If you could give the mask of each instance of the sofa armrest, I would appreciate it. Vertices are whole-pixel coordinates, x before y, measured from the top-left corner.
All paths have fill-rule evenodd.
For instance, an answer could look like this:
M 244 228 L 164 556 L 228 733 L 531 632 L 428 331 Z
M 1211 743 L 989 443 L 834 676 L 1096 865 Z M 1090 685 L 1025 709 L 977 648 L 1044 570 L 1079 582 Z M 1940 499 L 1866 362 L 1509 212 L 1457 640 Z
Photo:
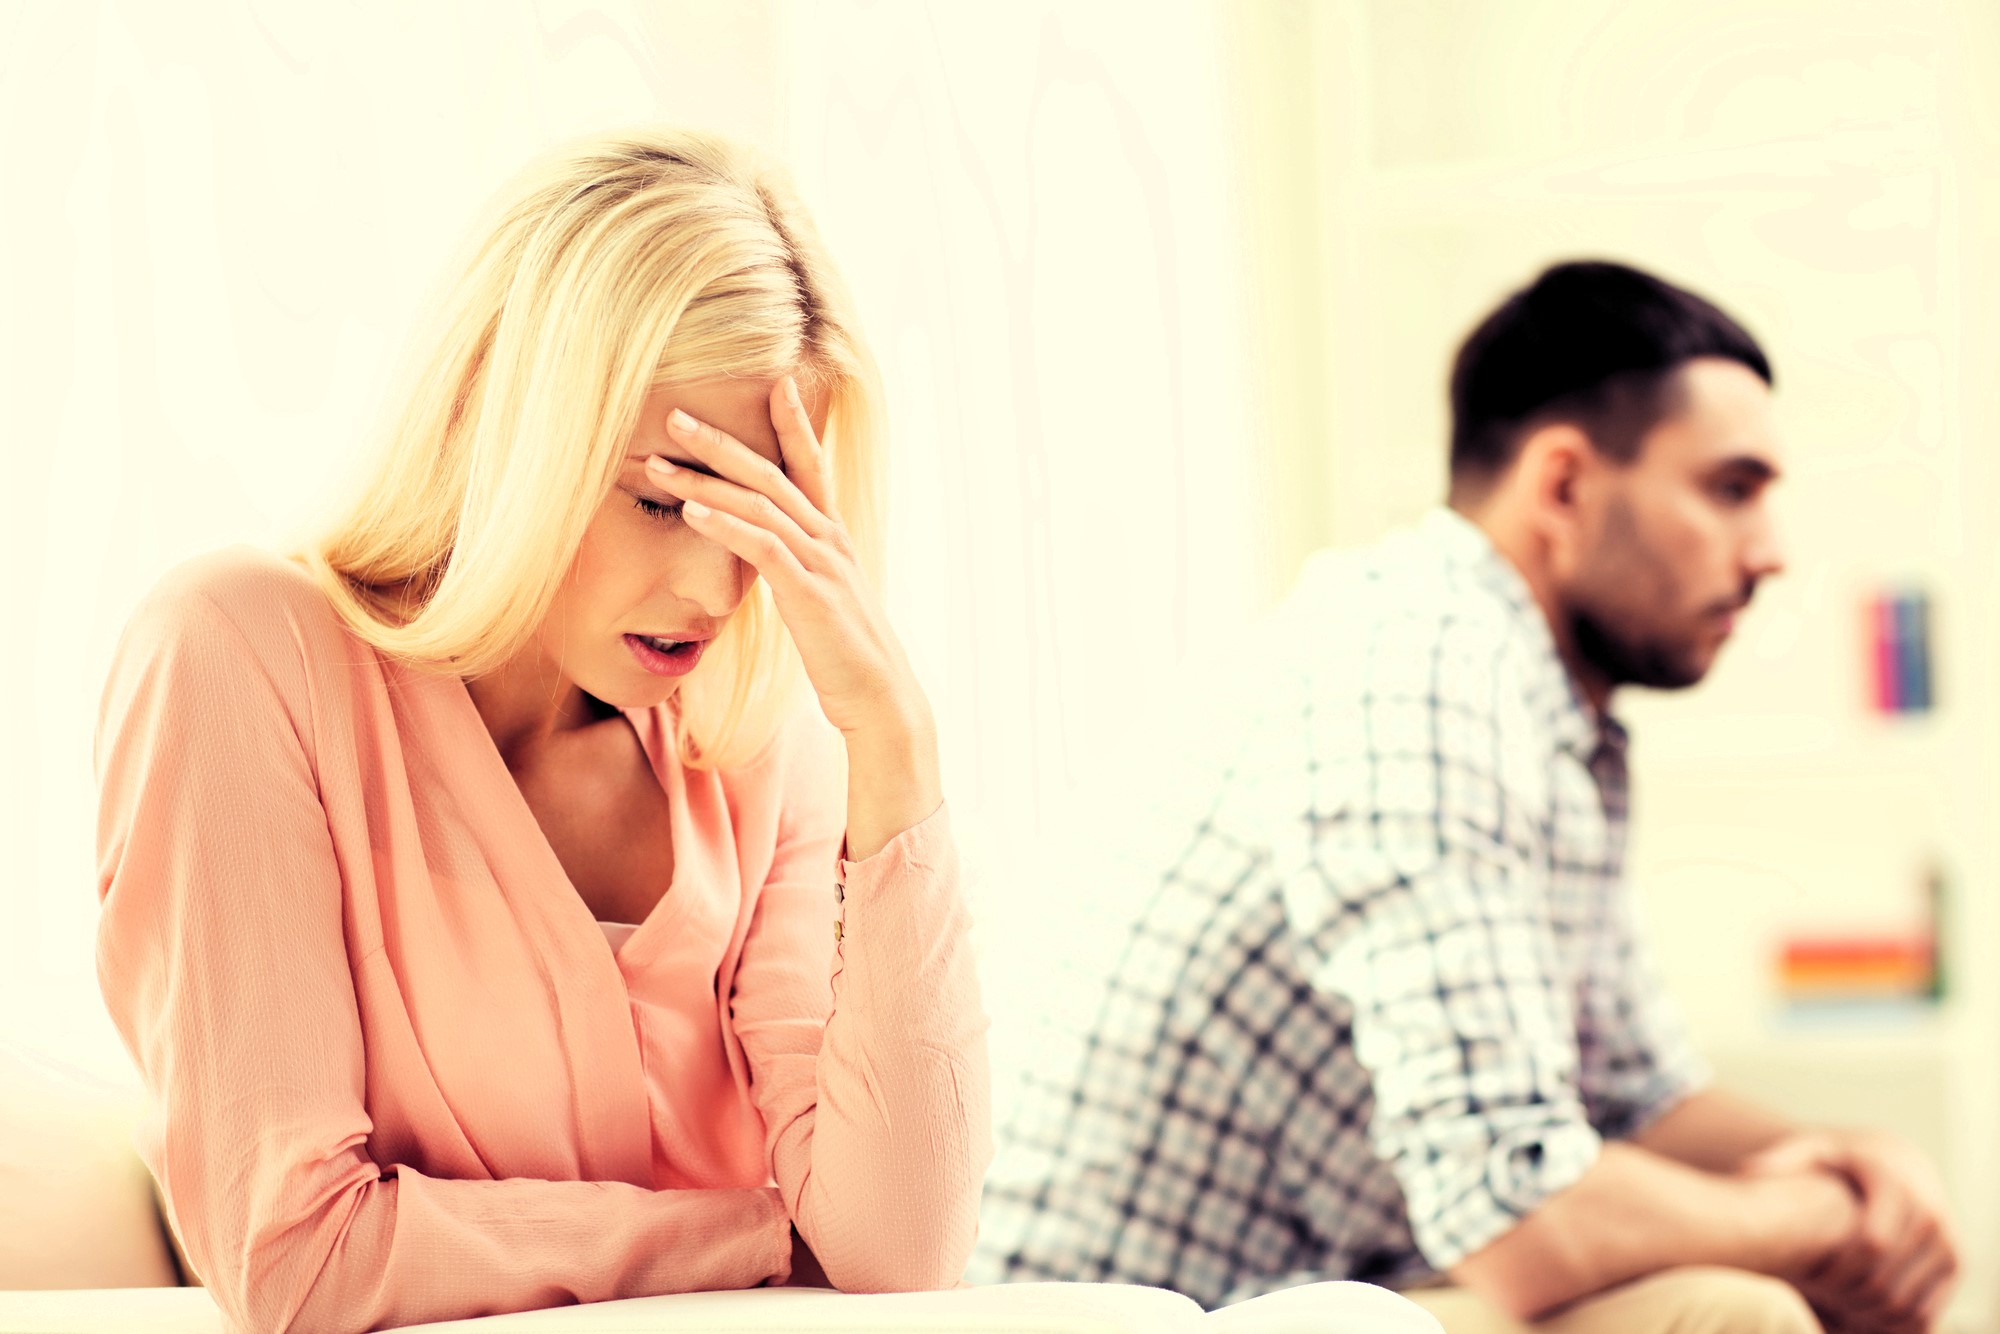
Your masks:
M 151 1179 L 131 1144 L 138 1103 L 136 1090 L 111 1083 L 21 1047 L 0 1044 L 0 1289 L 66 1289 L 173 1286 L 179 1281 L 154 1199 Z

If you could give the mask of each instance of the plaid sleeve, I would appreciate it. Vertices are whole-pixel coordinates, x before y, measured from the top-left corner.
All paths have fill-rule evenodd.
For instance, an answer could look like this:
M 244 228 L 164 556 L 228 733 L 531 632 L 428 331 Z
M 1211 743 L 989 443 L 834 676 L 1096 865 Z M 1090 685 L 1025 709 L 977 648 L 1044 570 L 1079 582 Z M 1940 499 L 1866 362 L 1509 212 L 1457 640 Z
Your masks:
M 1580 1035 L 1580 1088 L 1594 1125 L 1607 1139 L 1630 1139 L 1679 1102 L 1709 1084 L 1712 1075 L 1691 1042 L 1679 1012 L 1660 983 L 1634 923 L 1629 896 L 1620 895 L 1609 904 L 1611 949 L 1600 955 L 1605 966 L 1592 972 L 1582 988 Z
M 1307 950 L 1313 985 L 1351 1005 L 1354 1051 L 1374 1084 L 1368 1139 L 1401 1185 L 1415 1242 L 1431 1266 L 1443 1271 L 1504 1233 L 1548 1196 L 1574 1182 L 1594 1163 L 1600 1143 L 1581 1101 L 1576 1011 L 1559 969 L 1549 887 L 1550 831 L 1562 824 L 1555 803 L 1581 799 L 1577 788 L 1556 783 L 1549 728 L 1530 709 L 1529 664 L 1490 624 L 1415 622 L 1381 635 L 1360 653 L 1360 677 L 1314 692 L 1330 705 L 1307 708 L 1309 799 L 1286 863 L 1285 909 Z

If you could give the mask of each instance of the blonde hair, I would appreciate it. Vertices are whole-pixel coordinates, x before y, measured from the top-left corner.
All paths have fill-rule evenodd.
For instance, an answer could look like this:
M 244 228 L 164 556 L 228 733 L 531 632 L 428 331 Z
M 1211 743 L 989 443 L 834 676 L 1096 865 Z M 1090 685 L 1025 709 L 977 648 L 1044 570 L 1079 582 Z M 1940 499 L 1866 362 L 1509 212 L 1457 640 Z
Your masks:
M 646 395 L 657 386 L 726 377 L 766 379 L 790 373 L 828 390 L 827 454 L 837 504 L 868 569 L 875 568 L 882 442 L 879 380 L 833 266 L 788 182 L 744 149 L 710 135 L 654 129 L 583 141 L 540 161 L 511 186 L 445 298 L 400 410 L 356 497 L 302 554 L 346 624 L 385 655 L 477 677 L 521 652 L 543 619 L 619 466 Z M 761 580 L 678 694 L 677 742 L 686 763 L 720 768 L 747 760 L 767 743 L 798 680 L 796 655 Z

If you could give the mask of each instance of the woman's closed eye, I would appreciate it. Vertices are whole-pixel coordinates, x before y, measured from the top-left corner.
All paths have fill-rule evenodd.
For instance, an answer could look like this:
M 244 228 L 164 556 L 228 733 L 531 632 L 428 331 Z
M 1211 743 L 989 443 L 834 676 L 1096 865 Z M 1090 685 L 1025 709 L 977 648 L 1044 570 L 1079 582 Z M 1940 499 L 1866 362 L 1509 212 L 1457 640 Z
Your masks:
M 665 521 L 679 519 L 683 509 L 683 503 L 679 501 L 657 501 L 641 496 L 633 496 L 634 504 L 641 511 L 651 517 Z

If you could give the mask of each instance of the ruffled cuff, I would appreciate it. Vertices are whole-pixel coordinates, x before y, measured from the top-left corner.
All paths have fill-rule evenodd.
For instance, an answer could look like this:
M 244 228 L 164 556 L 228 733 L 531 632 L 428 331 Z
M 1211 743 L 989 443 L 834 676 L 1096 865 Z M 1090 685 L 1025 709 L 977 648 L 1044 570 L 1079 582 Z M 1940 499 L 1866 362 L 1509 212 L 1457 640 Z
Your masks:
M 842 945 L 875 903 L 897 904 L 895 936 L 914 939 L 929 934 L 921 923 L 938 914 L 948 919 L 963 911 L 956 894 L 959 867 L 957 849 L 951 830 L 948 803 L 942 803 L 931 815 L 895 836 L 875 854 L 861 861 L 850 861 L 843 855 L 836 859 L 835 876 L 839 915 L 835 925 L 835 942 Z M 911 913 L 912 905 L 927 905 L 935 911 Z M 940 921 L 928 924 L 933 931 L 945 924 Z

